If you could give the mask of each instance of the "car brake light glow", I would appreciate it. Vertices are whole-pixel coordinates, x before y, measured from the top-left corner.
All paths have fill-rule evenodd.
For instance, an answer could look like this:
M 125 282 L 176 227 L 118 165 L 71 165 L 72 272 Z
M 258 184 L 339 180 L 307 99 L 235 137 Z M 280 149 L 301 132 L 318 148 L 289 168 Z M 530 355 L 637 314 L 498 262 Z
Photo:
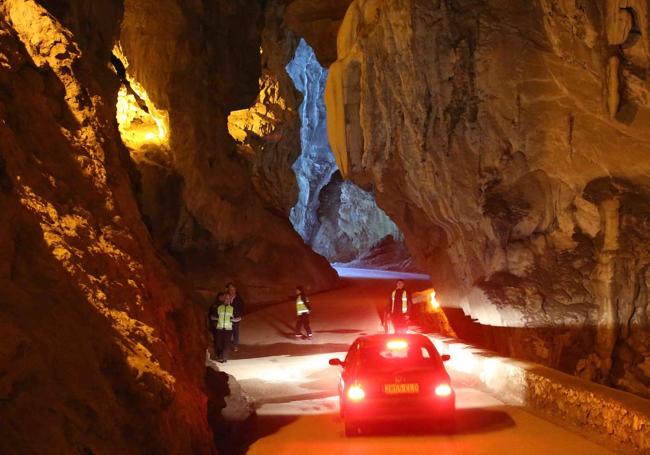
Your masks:
M 365 398 L 365 393 L 363 389 L 358 385 L 352 385 L 348 390 L 347 395 L 350 400 L 355 401 L 359 401 Z
M 435 389 L 435 394 L 438 396 L 448 396 L 451 394 L 452 390 L 450 386 L 446 384 L 440 384 L 442 385 L 438 385 Z
M 396 340 L 391 340 L 387 342 L 387 349 L 392 350 L 403 350 L 408 348 L 408 344 L 406 340 L 398 339 L 394 339 Z

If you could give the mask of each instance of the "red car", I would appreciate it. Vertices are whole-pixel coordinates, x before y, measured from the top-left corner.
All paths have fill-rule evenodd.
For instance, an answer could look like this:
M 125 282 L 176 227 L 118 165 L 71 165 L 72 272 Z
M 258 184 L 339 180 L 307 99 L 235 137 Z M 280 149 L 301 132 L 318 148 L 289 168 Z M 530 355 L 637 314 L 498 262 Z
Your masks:
M 418 334 L 406 334 L 402 335 L 375 335 L 359 337 L 351 346 L 344 361 L 333 359 L 329 360 L 330 365 L 339 365 L 343 367 L 338 387 L 341 415 L 344 419 L 346 436 L 354 436 L 359 434 L 364 423 L 386 421 L 425 420 L 434 423 L 437 429 L 447 432 L 453 432 L 455 419 L 455 394 L 443 362 L 449 360 L 449 355 L 440 355 L 431 341 L 425 336 Z

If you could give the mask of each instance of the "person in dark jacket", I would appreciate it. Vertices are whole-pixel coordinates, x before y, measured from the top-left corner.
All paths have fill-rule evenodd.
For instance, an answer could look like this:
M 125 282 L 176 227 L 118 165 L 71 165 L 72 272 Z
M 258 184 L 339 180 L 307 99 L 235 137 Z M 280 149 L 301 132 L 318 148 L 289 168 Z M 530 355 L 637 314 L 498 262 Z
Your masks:
M 295 338 L 302 338 L 302 328 L 304 327 L 307 333 L 307 338 L 312 339 L 312 332 L 310 326 L 309 315 L 311 311 L 311 307 L 309 299 L 305 293 L 302 286 L 297 286 L 295 290 L 296 294 L 296 307 L 297 319 L 295 331 Z
M 232 335 L 232 321 L 234 310 L 230 303 L 226 298 L 226 293 L 222 292 L 217 295 L 216 301 L 211 306 L 209 312 L 209 325 L 213 336 L 214 346 L 214 354 L 219 362 L 226 362 L 228 357 L 230 342 Z
M 385 313 L 384 327 L 386 332 L 388 332 L 388 321 L 392 322 L 396 334 L 397 333 L 407 333 L 409 318 L 411 314 L 413 305 L 410 292 L 405 287 L 405 282 L 402 280 L 397 280 L 395 289 L 392 291 Z
M 232 349 L 235 353 L 239 350 L 240 336 L 239 326 L 242 319 L 245 307 L 244 301 L 238 293 L 234 283 L 230 282 L 226 286 L 227 299 L 233 307 L 234 312 L 232 330 Z

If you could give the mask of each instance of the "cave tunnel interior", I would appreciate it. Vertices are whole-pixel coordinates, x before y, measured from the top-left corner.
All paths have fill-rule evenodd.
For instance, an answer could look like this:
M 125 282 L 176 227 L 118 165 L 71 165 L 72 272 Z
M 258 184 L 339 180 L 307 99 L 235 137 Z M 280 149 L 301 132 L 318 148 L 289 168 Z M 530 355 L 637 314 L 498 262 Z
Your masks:
M 260 379 L 273 381 L 297 371 L 309 388 L 321 381 L 320 370 L 285 364 L 284 360 L 326 365 L 317 356 L 343 351 L 357 334 L 383 330 L 379 318 L 399 274 L 422 271 L 415 292 L 434 297 L 460 338 L 504 356 L 522 359 L 640 397 L 650 398 L 650 262 L 650 10 L 644 2 L 568 2 L 557 0 L 518 2 L 516 8 L 502 8 L 499 2 L 455 2 L 335 0 L 127 0 L 114 2 L 5 0 L 0 7 L 0 345 L 0 422 L 0 453 L 41 453 L 44 446 L 57 453 L 212 453 L 213 415 L 220 414 L 224 395 L 237 396 L 239 384 L 222 375 L 215 385 L 205 375 L 210 329 L 206 316 L 227 282 L 234 281 L 246 305 L 241 364 L 264 355 L 281 359 L 259 363 Z M 314 313 L 315 344 L 295 337 L 296 285 L 303 286 L 320 314 Z M 301 397 L 305 391 L 297 380 L 287 397 Z

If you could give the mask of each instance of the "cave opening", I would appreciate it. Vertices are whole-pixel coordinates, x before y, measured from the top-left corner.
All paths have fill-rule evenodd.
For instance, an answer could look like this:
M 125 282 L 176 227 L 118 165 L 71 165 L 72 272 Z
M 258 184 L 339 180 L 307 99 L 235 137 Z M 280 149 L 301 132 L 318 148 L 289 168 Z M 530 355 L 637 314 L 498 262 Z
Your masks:
M 287 65 L 286 70 L 297 89 L 304 96 L 299 108 L 300 128 L 300 154 L 292 166 L 298 186 L 298 198 L 290 213 L 290 220 L 295 229 L 307 244 L 333 264 L 401 270 L 414 270 L 414 263 L 404 244 L 404 238 L 398 227 L 378 205 L 372 192 L 365 191 L 350 181 L 343 179 L 328 141 L 324 92 L 328 71 L 321 66 L 313 50 L 304 39 L 300 39 L 293 58 Z

